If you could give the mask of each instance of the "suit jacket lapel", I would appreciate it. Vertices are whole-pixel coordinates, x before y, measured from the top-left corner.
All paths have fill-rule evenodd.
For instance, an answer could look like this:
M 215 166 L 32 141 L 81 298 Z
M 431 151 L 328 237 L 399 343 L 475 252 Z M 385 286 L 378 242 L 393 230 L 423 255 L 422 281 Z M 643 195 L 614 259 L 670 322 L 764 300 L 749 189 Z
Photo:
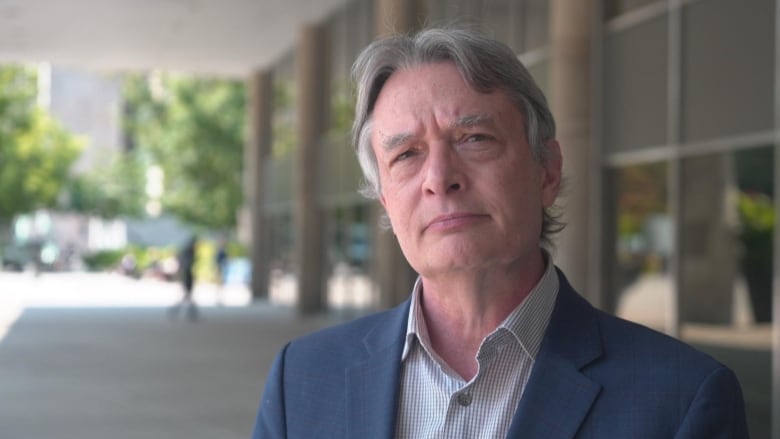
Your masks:
M 347 426 L 349 438 L 394 438 L 400 379 L 401 356 L 404 342 L 410 301 L 408 300 L 389 312 L 364 339 L 367 354 L 367 358 L 346 370 Z
M 572 439 L 587 415 L 600 390 L 601 386 L 583 374 L 580 370 L 602 355 L 601 339 L 595 310 L 573 290 L 563 275 L 559 272 L 560 286 L 556 304 L 530 378 L 510 428 L 508 438 L 547 439 Z

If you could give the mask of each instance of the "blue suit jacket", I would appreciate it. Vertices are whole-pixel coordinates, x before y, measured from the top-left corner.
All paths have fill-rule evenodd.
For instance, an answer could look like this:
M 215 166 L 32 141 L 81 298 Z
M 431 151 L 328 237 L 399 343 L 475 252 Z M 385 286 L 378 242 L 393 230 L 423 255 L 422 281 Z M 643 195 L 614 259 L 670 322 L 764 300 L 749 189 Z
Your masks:
M 672 338 L 606 314 L 594 308 L 578 295 L 559 271 L 560 291 L 532 373 L 514 417 L 508 437 L 529 439 L 618 438 L 668 438 L 737 439 L 748 438 L 743 399 L 739 384 L 733 372 L 709 357 Z M 253 438 L 394 438 L 401 364 L 409 304 L 408 300 L 397 308 L 302 337 L 286 345 L 276 359 L 268 378 L 254 429 Z

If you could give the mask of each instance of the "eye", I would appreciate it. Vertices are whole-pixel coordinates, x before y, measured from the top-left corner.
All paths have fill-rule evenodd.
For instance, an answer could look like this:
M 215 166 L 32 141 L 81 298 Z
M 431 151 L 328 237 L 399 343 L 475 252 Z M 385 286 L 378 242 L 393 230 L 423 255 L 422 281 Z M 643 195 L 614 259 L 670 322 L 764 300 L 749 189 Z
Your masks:
M 415 155 L 415 151 L 411 149 L 408 149 L 403 151 L 397 155 L 393 158 L 391 163 L 399 162 L 408 159 L 414 155 Z
M 491 138 L 491 137 L 487 135 L 479 133 L 474 133 L 476 134 L 471 134 L 465 135 L 461 141 L 463 143 L 472 143 L 484 141 L 492 139 Z

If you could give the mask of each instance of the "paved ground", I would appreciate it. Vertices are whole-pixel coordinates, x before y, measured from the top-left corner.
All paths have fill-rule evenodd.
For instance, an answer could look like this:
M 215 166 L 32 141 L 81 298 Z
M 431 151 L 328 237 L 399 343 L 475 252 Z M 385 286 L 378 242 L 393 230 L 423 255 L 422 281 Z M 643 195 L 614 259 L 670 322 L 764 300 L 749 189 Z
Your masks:
M 40 278 L 0 273 L 0 438 L 7 439 L 121 439 L 158 438 L 219 439 L 248 438 L 266 374 L 275 353 L 286 340 L 334 321 L 335 317 L 300 319 L 286 306 L 263 304 L 247 306 L 209 306 L 201 308 L 201 319 L 194 323 L 182 318 L 170 319 L 165 310 L 178 296 L 178 285 L 149 281 L 135 281 L 110 275 L 44 275 Z M 213 287 L 201 286 L 195 292 L 205 304 L 215 297 Z M 246 303 L 247 292 L 232 290 L 228 304 Z
M 0 439 L 180 439 L 248 439 L 267 370 L 276 352 L 287 339 L 351 317 L 347 314 L 300 319 L 286 304 L 291 302 L 289 281 L 276 282 L 271 303 L 250 304 L 247 289 L 236 285 L 218 292 L 213 285 L 196 285 L 195 296 L 201 307 L 201 320 L 169 319 L 166 309 L 180 297 L 180 285 L 150 280 L 134 280 L 111 274 L 48 274 L 40 275 L 0 273 Z M 746 395 L 753 439 L 769 438 L 770 407 L 771 333 L 769 327 L 720 328 L 688 326 L 683 337 L 730 365 L 738 373 Z M 353 282 L 331 290 L 351 292 L 342 296 L 331 295 L 330 302 L 355 304 L 367 300 Z M 648 294 L 637 294 L 633 308 L 637 312 L 649 313 L 654 308 L 641 305 Z M 653 316 L 631 315 L 652 322 Z

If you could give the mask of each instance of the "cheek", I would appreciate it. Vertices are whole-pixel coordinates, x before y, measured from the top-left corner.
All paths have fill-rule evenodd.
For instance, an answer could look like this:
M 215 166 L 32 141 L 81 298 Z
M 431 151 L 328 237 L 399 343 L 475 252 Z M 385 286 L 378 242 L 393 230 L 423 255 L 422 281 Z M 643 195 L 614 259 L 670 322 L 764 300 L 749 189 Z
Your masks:
M 392 227 L 394 231 L 403 225 L 406 216 L 404 212 L 406 209 L 403 203 L 403 200 L 392 188 L 385 193 L 390 195 L 381 196 L 381 202 L 384 209 L 391 222 Z

